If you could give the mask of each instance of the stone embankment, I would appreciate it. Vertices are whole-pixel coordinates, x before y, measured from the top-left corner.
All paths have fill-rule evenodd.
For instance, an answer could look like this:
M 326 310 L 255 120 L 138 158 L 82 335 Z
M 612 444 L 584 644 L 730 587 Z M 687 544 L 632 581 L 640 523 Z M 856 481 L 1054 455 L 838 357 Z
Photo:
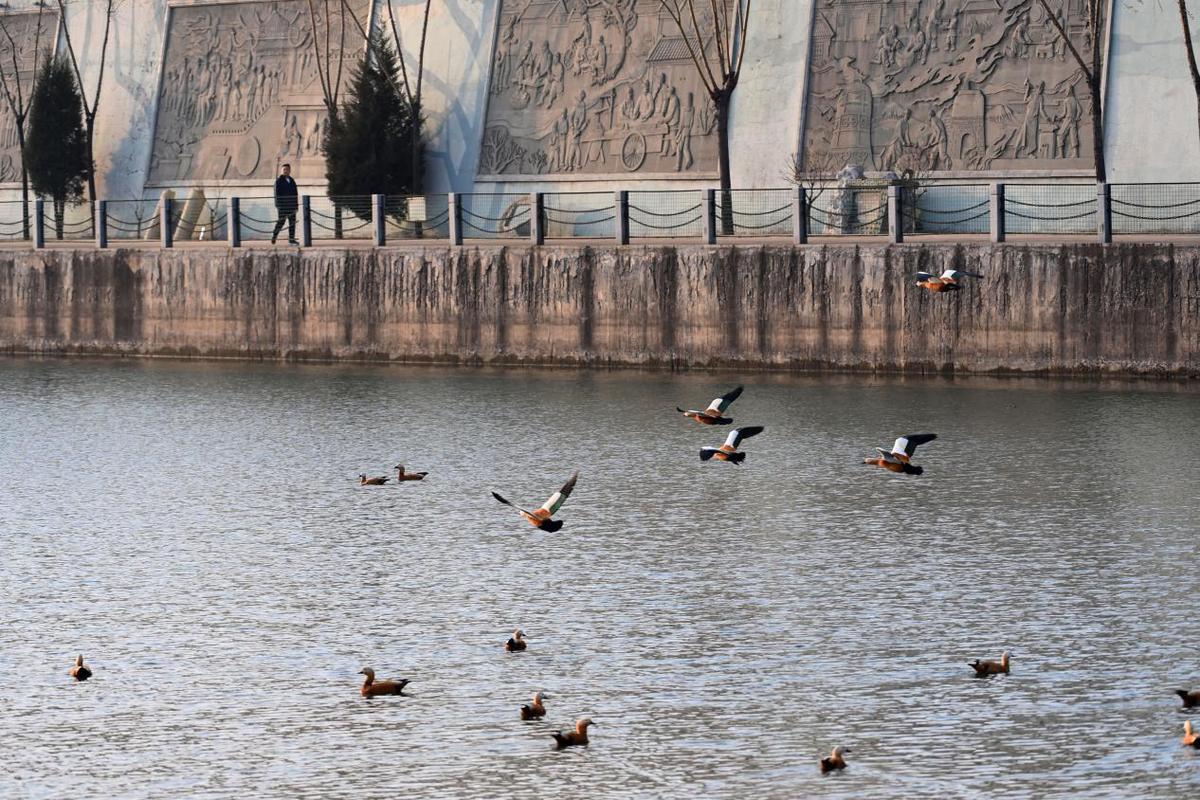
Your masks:
M 506 364 L 553 364 L 800 369 L 1200 376 L 1200 247 L 1164 245 L 1010 244 L 667 246 L 426 247 L 329 250 L 54 250 L 0 253 L 0 351 L 15 354 L 92 354 Z M 913 284 L 917 270 L 937 272 L 952 265 L 985 274 L 957 294 L 931 295 Z

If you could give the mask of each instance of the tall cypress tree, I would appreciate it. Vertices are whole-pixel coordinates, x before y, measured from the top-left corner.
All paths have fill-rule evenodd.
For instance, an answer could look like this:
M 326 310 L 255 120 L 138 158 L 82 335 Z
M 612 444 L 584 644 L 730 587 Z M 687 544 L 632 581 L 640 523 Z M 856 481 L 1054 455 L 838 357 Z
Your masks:
M 26 149 L 30 182 L 36 194 L 53 199 L 56 238 L 63 239 L 63 219 L 65 204 L 81 200 L 90 162 L 81 99 L 71 67 L 61 57 L 46 60 L 40 70 L 31 103 L 28 138 Z
M 421 159 L 412 156 L 413 141 L 421 148 L 420 139 L 412 134 L 417 122 L 412 108 L 400 90 L 397 58 L 390 44 L 376 36 L 363 58 L 356 66 L 346 99 L 339 112 L 330 122 L 323 146 L 329 196 L 355 199 L 342 204 L 364 220 L 370 216 L 369 194 L 403 195 L 411 193 L 415 185 L 413 169 L 421 167 Z

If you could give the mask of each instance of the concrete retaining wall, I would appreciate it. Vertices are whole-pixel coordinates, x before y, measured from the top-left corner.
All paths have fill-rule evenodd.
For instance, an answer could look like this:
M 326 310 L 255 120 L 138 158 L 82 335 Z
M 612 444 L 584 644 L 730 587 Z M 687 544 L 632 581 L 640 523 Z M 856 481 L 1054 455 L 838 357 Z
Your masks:
M 13 252 L 0 255 L 0 350 L 14 353 L 72 353 L 469 362 L 901 370 L 1200 375 L 1200 248 L 1159 245 L 905 245 L 896 246 L 610 247 L 407 248 L 284 251 L 219 249 Z M 986 273 L 959 294 L 931 295 L 913 285 L 917 269 L 937 271 L 952 265 Z

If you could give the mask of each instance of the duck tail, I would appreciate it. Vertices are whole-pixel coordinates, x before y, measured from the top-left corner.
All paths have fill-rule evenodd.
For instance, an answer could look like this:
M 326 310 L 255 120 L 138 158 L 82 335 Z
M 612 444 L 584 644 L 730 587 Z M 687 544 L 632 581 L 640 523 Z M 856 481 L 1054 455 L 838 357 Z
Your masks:
M 745 460 L 746 456 L 746 452 L 735 452 L 728 456 L 727 460 L 735 464 L 739 465 Z
M 1188 691 L 1184 690 L 1177 690 L 1179 689 L 1173 691 L 1177 695 L 1183 700 L 1185 704 L 1188 704 L 1190 700 L 1190 695 Z
M 562 749 L 566 747 L 568 743 L 566 737 L 560 732 L 555 732 L 550 735 L 554 738 L 557 749 Z

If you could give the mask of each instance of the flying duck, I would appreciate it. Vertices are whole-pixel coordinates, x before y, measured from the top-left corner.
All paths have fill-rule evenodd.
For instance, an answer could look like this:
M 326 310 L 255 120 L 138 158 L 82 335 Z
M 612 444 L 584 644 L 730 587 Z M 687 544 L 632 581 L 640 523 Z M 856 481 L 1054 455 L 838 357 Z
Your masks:
M 864 464 L 877 466 L 893 472 L 915 475 L 920 475 L 924 472 L 923 467 L 912 465 L 910 461 L 918 446 L 936 439 L 938 434 L 928 433 L 902 436 L 896 440 L 890 452 L 877 447 L 878 457 L 864 457 Z
M 379 486 L 386 484 L 391 479 L 386 476 L 367 477 L 367 474 L 360 474 L 360 485 Z
M 939 277 L 930 273 L 922 271 L 916 273 L 917 285 L 930 291 L 937 293 L 951 291 L 957 291 L 961 289 L 960 283 L 965 277 L 982 278 L 981 274 L 962 271 L 947 268 Z
M 505 651 L 510 652 L 525 651 L 527 644 L 521 629 L 514 630 L 513 636 L 506 641 L 505 646 Z
M 847 765 L 842 754 L 851 752 L 849 748 L 845 748 L 837 746 L 832 749 L 831 755 L 820 760 L 820 773 L 825 774 L 834 771 L 844 770 Z
M 80 654 L 77 658 L 74 665 L 69 671 L 69 675 L 77 681 L 87 681 L 93 674 L 91 670 L 83 664 L 83 656 Z
M 1184 722 L 1185 734 L 1182 740 L 1182 745 L 1200 749 L 1200 734 L 1194 733 L 1191 721 L 1189 720 Z
M 1191 709 L 1200 706 L 1200 690 L 1193 691 L 1179 690 L 1174 691 L 1182 700 L 1184 709 Z
M 1009 661 L 1010 653 L 1006 650 L 1002 655 L 999 661 L 989 660 L 976 660 L 967 664 L 975 670 L 975 677 L 986 677 L 998 674 L 1009 674 L 1010 670 Z
M 418 481 L 422 480 L 427 476 L 428 472 L 421 472 L 409 473 L 405 472 L 404 465 L 400 464 L 395 467 L 397 474 L 396 479 L 398 482 L 411 481 Z
M 746 453 L 736 450 L 742 440 L 759 434 L 765 429 L 761 426 L 751 426 L 732 429 L 722 446 L 716 447 L 705 446 L 701 448 L 699 456 L 701 461 L 707 461 L 712 459 L 740 464 L 746 457 Z
M 533 695 L 532 703 L 528 705 L 522 705 L 520 709 L 520 719 L 524 721 L 539 719 L 543 717 L 546 712 L 542 700 L 548 697 L 541 692 L 538 692 Z
M 743 391 L 744 387 L 740 385 L 727 393 L 713 400 L 705 410 L 687 410 L 677 407 L 677 411 L 685 416 L 694 420 L 698 423 L 706 425 L 726 425 L 732 423 L 732 418 L 723 415 L 733 401 L 737 399 Z
M 404 696 L 403 689 L 411 682 L 406 679 L 395 681 L 375 681 L 375 674 L 373 668 L 365 667 L 358 673 L 366 676 L 360 691 L 363 697 L 370 698 L 377 696 L 394 695 Z
M 578 720 L 574 731 L 570 731 L 564 734 L 560 731 L 555 732 L 551 734 L 556 743 L 556 749 L 560 750 L 572 746 L 587 746 L 589 742 L 587 730 L 589 726 L 594 724 L 590 718 L 583 718 Z
M 555 532 L 561 529 L 564 523 L 560 520 L 552 520 L 553 514 L 557 512 L 574 489 L 579 474 L 577 470 L 564 485 L 556 492 L 539 508 L 531 512 L 517 506 L 497 493 L 493 491 L 492 495 L 497 501 L 514 508 L 533 526 L 548 532 Z

